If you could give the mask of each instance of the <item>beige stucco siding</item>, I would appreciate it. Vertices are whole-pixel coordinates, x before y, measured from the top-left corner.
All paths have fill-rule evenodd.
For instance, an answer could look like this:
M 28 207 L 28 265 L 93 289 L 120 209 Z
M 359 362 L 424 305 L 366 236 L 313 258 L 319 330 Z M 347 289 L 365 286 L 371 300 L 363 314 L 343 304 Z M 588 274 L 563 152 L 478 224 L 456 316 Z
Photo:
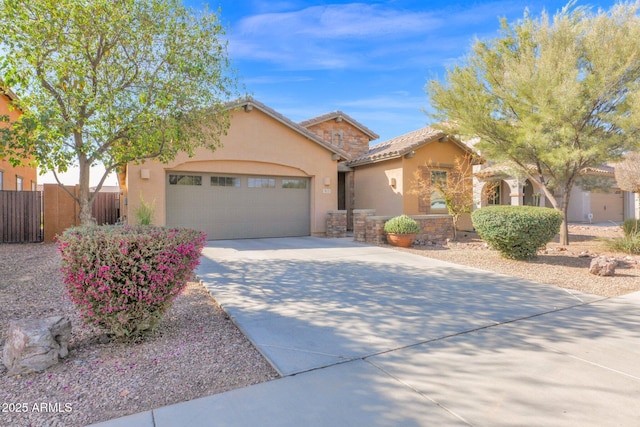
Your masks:
M 402 213 L 402 196 L 403 190 L 402 159 L 394 159 L 392 160 L 360 166 L 355 170 L 354 177 L 355 196 L 354 205 L 354 209 L 375 209 L 378 215 L 398 215 Z M 396 184 L 395 189 L 390 185 L 392 178 L 395 178 Z
M 416 150 L 413 157 L 403 159 L 403 171 L 405 184 L 403 213 L 412 214 L 425 214 L 425 212 L 420 212 L 419 207 L 417 187 L 418 183 L 415 173 L 421 166 L 433 165 L 436 169 L 440 166 L 444 170 L 449 170 L 453 167 L 456 157 L 463 157 L 465 153 L 462 149 L 452 142 L 447 141 L 445 142 L 434 142 L 427 144 Z M 437 212 L 441 214 L 447 212 Z
M 179 154 L 176 159 L 166 164 L 150 161 L 137 165 L 129 164 L 127 176 L 128 202 L 128 219 L 131 223 L 135 222 L 135 212 L 140 204 L 140 194 L 148 202 L 155 201 L 156 209 L 154 223 L 158 225 L 166 225 L 166 197 L 165 176 L 168 171 L 200 172 L 276 176 L 297 176 L 310 178 L 311 212 L 310 224 L 312 235 L 322 235 L 325 231 L 326 212 L 337 208 L 337 161 L 332 159 L 332 152 L 254 107 L 252 111 L 237 110 L 231 114 L 231 125 L 226 136 L 222 138 L 223 146 L 212 152 L 205 149 L 198 149 L 193 157 L 189 158 L 186 154 Z M 149 176 L 148 180 L 140 177 L 143 170 Z
M 405 185 L 403 212 L 410 215 L 419 215 L 427 212 L 420 212 L 417 187 L 417 178 L 415 172 L 420 166 L 433 165 L 436 169 L 439 165 L 444 170 L 449 170 L 453 167 L 456 158 L 463 158 L 466 152 L 453 142 L 446 141 L 444 142 L 432 142 L 416 150 L 413 157 L 403 159 L 403 169 Z M 462 230 L 469 230 L 473 229 L 470 216 L 469 214 L 465 214 L 460 217 L 458 224 L 458 228 Z M 471 179 L 471 168 L 469 168 L 469 179 Z M 440 212 L 428 212 L 431 213 L 448 213 L 445 211 Z

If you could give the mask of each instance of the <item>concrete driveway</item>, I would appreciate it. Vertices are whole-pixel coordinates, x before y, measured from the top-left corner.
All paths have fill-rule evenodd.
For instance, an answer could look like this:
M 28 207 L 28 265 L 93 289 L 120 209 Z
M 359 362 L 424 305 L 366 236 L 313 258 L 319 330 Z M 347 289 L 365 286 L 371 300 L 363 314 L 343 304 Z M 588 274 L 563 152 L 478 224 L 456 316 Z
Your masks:
M 615 299 L 605 299 L 383 248 L 361 245 L 345 239 L 322 239 L 309 237 L 208 242 L 198 274 L 208 289 L 237 324 L 284 377 L 277 380 L 124 418 L 138 425 L 171 426 L 371 426 L 447 426 L 462 425 L 485 426 L 640 426 L 640 292 Z

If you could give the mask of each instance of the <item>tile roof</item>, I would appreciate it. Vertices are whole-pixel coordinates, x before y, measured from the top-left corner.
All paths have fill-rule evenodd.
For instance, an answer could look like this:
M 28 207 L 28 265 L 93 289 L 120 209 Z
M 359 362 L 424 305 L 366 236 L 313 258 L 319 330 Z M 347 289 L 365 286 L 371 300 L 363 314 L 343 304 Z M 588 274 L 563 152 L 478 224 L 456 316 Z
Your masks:
M 15 101 L 18 99 L 15 93 L 9 88 L 3 85 L 2 84 L 0 80 L 0 93 L 8 97 L 10 101 Z
M 482 179 L 508 177 L 514 171 L 514 166 L 510 166 L 507 164 L 497 164 L 482 169 L 474 174 L 477 177 Z M 581 170 L 580 175 L 597 175 L 614 176 L 615 167 L 611 164 L 605 164 L 595 167 L 588 167 Z M 528 167 L 533 174 L 537 171 L 533 164 Z
M 333 112 L 327 113 L 310 119 L 299 123 L 303 127 L 307 128 L 316 124 L 322 123 L 330 120 L 339 119 L 343 120 L 349 123 L 361 131 L 369 137 L 370 141 L 374 140 L 379 138 L 379 135 L 374 132 L 348 115 L 341 111 L 335 111 Z
M 246 97 L 238 100 L 227 103 L 227 107 L 229 110 L 243 108 L 248 112 L 254 107 L 276 120 L 314 142 L 324 147 L 335 154 L 339 155 L 342 161 L 349 158 L 349 154 L 345 151 L 327 142 L 299 124 L 296 123 L 264 104 L 250 97 Z
M 446 136 L 445 132 L 429 127 L 425 127 L 391 139 L 371 147 L 369 151 L 364 155 L 352 160 L 347 163 L 348 166 L 355 166 L 397 158 L 402 156 L 422 146 L 432 142 L 437 141 Z M 453 139 L 455 143 L 465 150 L 471 152 L 471 148 L 457 140 Z

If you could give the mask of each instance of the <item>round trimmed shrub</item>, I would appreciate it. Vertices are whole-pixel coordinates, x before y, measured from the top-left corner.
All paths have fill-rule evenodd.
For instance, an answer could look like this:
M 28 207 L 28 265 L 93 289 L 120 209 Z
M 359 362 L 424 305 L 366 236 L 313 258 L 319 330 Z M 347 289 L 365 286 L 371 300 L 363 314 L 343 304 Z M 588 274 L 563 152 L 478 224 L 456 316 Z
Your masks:
M 493 249 L 499 251 L 503 257 L 521 260 L 534 258 L 538 250 L 552 240 L 559 232 L 563 217 L 561 212 L 555 209 L 529 206 L 489 206 L 475 211 L 471 214 L 473 225 L 480 237 Z
M 386 233 L 399 234 L 417 234 L 422 230 L 418 224 L 414 219 L 404 214 L 399 216 L 394 217 L 385 222 L 384 226 L 384 230 Z
M 83 319 L 100 327 L 116 337 L 128 337 L 138 335 L 154 327 L 185 287 L 199 261 L 206 234 L 190 229 L 174 229 L 150 226 L 83 226 L 68 229 L 58 237 L 58 248 L 62 257 L 62 272 L 70 299 L 79 309 Z

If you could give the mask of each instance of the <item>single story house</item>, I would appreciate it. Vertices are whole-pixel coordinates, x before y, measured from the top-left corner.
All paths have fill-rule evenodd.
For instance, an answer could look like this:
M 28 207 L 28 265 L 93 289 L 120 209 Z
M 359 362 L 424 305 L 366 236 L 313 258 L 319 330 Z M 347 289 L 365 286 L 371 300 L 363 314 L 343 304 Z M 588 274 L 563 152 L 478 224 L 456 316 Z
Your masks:
M 349 151 L 362 152 L 376 135 L 344 113 L 336 112 L 298 124 L 252 98 L 246 98 L 230 104 L 230 126 L 226 135 L 221 138 L 222 146 L 213 151 L 201 147 L 192 158 L 182 153 L 166 164 L 155 161 L 128 164 L 120 179 L 126 205 L 122 207 L 129 222 L 135 222 L 135 213 L 141 204 L 141 200 L 155 205 L 154 224 L 159 225 L 192 227 L 207 232 L 209 239 L 251 238 L 320 235 L 325 234 L 327 212 L 338 209 L 340 197 L 346 198 L 346 186 L 339 178 L 338 165 L 352 157 Z

